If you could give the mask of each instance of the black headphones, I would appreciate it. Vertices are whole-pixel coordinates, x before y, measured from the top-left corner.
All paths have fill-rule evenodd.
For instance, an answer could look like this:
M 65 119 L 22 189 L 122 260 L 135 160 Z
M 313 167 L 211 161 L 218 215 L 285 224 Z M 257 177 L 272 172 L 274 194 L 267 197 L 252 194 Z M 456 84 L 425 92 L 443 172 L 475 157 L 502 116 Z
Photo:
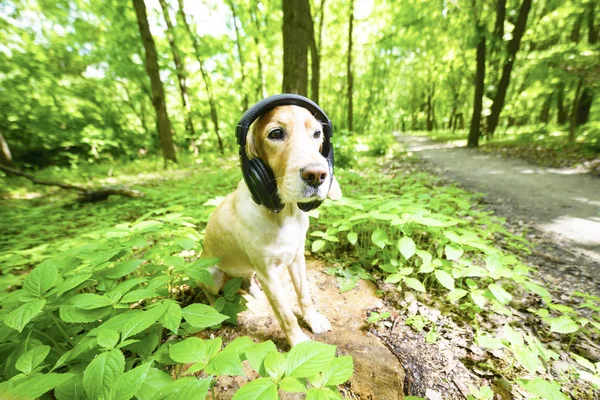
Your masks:
M 333 148 L 330 140 L 333 134 L 333 125 L 323 110 L 312 100 L 296 94 L 280 94 L 265 98 L 248 109 L 238 123 L 236 130 L 237 142 L 240 147 L 239 151 L 243 176 L 244 180 L 250 191 L 253 199 L 257 204 L 263 205 L 277 214 L 285 207 L 279 196 L 276 181 L 273 171 L 264 161 L 257 157 L 249 160 L 246 150 L 246 140 L 250 125 L 261 116 L 279 106 L 288 105 L 294 105 L 302 107 L 311 112 L 322 124 L 323 141 L 321 150 L 321 154 L 327 159 L 331 176 L 330 187 L 333 180 L 333 173 L 334 157 Z M 299 208 L 306 212 L 316 208 L 321 204 L 321 199 L 304 203 L 297 203 Z

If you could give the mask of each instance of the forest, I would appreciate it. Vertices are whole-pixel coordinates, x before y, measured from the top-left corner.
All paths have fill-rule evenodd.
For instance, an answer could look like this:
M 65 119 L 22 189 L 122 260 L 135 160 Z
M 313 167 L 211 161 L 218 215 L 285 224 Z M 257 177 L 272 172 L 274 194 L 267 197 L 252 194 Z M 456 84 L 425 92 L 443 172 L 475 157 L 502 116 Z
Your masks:
M 599 3 L 592 0 L 104 0 L 1 0 L 0 5 L 0 359 L 0 399 L 340 399 L 600 399 L 600 241 L 600 84 Z M 201 257 L 206 224 L 214 210 L 241 179 L 235 129 L 244 112 L 259 100 L 282 92 L 306 96 L 326 111 L 334 126 L 335 172 L 344 196 L 311 212 L 306 252 L 309 281 L 334 329 L 290 348 L 273 318 L 254 309 L 237 279 L 230 280 L 212 306 L 200 288 L 215 260 Z M 493 186 L 512 186 L 490 175 L 517 173 L 537 172 L 540 187 L 518 180 L 535 192 L 527 206 L 493 191 Z M 475 165 L 469 172 L 490 184 L 482 188 L 441 171 L 454 153 L 457 162 L 471 156 Z M 551 205 L 557 192 L 588 208 L 575 212 L 566 204 Z M 499 167 L 487 177 L 483 168 L 497 158 Z M 535 209 L 559 211 L 538 221 Z M 552 174 L 564 178 L 555 187 Z

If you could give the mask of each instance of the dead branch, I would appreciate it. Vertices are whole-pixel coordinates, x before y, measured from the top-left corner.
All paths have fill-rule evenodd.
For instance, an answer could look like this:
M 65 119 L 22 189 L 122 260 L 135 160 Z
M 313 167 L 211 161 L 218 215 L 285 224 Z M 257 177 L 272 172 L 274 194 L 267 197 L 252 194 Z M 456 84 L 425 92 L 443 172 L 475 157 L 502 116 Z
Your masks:
M 112 186 L 102 187 L 95 189 L 64 183 L 41 180 L 28 173 L 0 164 L 0 169 L 8 174 L 24 177 L 25 178 L 36 184 L 48 186 L 54 186 L 69 190 L 73 190 L 79 192 L 78 202 L 95 202 L 107 199 L 110 195 L 116 195 L 128 197 L 143 197 L 144 193 L 137 190 L 121 187 Z

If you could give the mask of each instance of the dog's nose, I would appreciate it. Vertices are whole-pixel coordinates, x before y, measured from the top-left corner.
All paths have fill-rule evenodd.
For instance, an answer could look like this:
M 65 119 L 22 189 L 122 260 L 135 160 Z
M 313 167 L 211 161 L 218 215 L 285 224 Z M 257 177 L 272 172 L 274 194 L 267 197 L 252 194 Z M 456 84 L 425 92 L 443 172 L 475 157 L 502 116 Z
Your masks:
M 324 182 L 327 177 L 328 171 L 324 168 L 320 166 L 307 166 L 309 167 L 301 168 L 300 172 L 302 179 L 309 185 L 316 188 L 317 187 L 324 183 Z

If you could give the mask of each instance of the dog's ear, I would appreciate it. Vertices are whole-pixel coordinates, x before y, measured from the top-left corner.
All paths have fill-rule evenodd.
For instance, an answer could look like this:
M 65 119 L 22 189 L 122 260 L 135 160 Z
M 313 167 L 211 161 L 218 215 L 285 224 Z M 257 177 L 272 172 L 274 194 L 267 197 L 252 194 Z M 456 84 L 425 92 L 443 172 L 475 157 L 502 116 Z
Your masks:
M 328 197 L 334 200 L 338 200 L 342 198 L 342 193 L 341 188 L 335 176 L 333 176 L 333 180 L 328 194 Z
M 246 152 L 249 159 L 252 159 L 258 157 L 258 155 L 255 142 L 255 134 L 256 126 L 255 123 L 249 131 L 246 140 Z

